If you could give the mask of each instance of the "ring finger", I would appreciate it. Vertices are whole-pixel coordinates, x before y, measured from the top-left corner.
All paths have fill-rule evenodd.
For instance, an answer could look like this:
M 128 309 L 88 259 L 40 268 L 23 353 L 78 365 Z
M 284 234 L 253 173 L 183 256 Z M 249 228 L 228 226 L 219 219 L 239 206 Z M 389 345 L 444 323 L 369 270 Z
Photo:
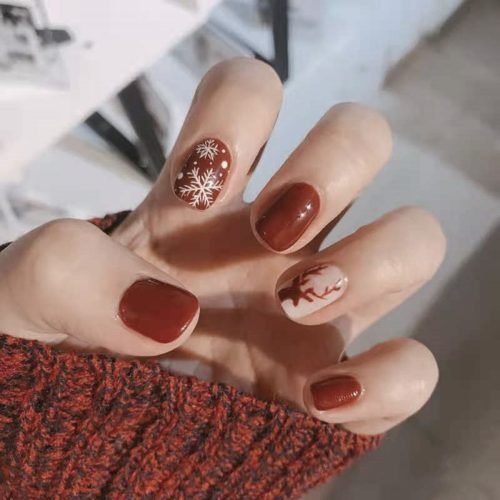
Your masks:
M 443 260 L 446 245 L 444 236 L 438 222 L 426 211 L 412 206 L 393 211 L 312 257 L 303 260 L 290 268 L 278 279 L 276 289 L 277 300 L 289 318 L 301 324 L 313 325 L 326 323 L 351 313 L 357 314 L 360 323 L 366 325 L 374 320 L 373 315 L 381 316 L 388 310 L 394 307 L 431 278 Z M 369 313 L 362 319 L 362 312 L 367 309 Z M 353 331 L 348 335 L 352 339 Z M 359 325 L 355 330 L 360 331 Z

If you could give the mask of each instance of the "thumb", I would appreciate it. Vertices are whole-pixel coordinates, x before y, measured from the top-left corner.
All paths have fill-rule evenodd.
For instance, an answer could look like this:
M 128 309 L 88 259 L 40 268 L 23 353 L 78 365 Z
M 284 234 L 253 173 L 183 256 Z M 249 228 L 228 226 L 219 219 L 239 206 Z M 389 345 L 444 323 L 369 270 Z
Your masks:
M 91 349 L 100 348 L 124 355 L 153 356 L 170 351 L 181 345 L 193 331 L 199 315 L 198 299 L 172 278 L 114 241 L 91 224 L 83 221 L 62 219 L 41 226 L 12 244 L 0 254 L 0 331 L 14 336 L 54 343 L 66 342 Z

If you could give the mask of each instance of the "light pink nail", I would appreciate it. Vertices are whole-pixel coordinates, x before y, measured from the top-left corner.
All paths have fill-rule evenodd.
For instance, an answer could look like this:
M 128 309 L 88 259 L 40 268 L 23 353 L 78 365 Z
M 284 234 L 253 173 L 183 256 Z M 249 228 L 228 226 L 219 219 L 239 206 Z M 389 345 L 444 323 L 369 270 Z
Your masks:
M 317 311 L 339 299 L 344 293 L 347 286 L 348 280 L 345 274 L 336 266 L 322 263 L 311 267 L 284 284 L 278 291 L 278 296 L 282 307 L 285 312 L 290 318 L 295 319 L 307 316 Z

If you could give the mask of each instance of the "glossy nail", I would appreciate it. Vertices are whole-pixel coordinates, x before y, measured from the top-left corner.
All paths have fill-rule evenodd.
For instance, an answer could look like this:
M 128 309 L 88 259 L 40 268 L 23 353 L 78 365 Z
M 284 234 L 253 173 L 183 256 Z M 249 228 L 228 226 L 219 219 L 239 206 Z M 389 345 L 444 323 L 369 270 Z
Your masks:
M 167 343 L 176 340 L 185 330 L 194 318 L 198 310 L 199 304 L 195 296 L 184 289 L 151 278 L 137 281 L 126 290 L 119 304 L 119 315 L 124 324 L 135 331 L 160 343 Z
M 322 263 L 309 268 L 298 275 L 281 286 L 278 291 L 278 297 L 285 313 L 292 319 L 296 319 L 309 315 L 338 300 L 344 293 L 347 287 L 348 279 L 341 269 L 333 265 Z
M 212 138 L 207 138 L 196 144 L 187 159 L 177 173 L 174 186 L 176 196 L 198 210 L 206 210 L 214 203 L 221 192 L 231 167 L 231 156 L 228 148 L 222 141 Z
M 313 187 L 305 183 L 298 183 L 293 185 L 284 193 L 261 215 L 256 224 L 256 229 L 261 238 L 273 249 L 277 251 L 284 251 L 293 245 L 302 235 L 318 213 L 320 205 L 320 199 L 318 194 Z
M 349 404 L 358 399 L 362 392 L 362 388 L 359 382 L 353 377 L 345 375 L 338 376 L 329 378 L 325 380 L 311 384 L 310 389 L 315 407 L 319 410 L 328 410 L 340 407 Z

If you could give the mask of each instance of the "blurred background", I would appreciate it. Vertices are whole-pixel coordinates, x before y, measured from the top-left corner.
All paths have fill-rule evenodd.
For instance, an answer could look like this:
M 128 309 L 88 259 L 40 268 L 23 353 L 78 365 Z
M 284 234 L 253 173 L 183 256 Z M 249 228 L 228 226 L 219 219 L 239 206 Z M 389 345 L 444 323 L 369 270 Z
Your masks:
M 240 55 L 259 57 L 273 65 L 285 83 L 285 100 L 278 124 L 244 196 L 251 200 L 320 116 L 334 103 L 347 100 L 364 101 L 385 113 L 394 129 L 395 152 L 388 166 L 330 236 L 328 244 L 401 204 L 419 204 L 438 216 L 450 241 L 447 261 L 434 281 L 402 307 L 372 328 L 351 350 L 356 352 L 380 340 L 402 335 L 415 336 L 428 345 L 438 358 L 442 375 L 436 394 L 422 412 L 388 435 L 380 451 L 362 461 L 341 478 L 309 495 L 315 499 L 483 499 L 500 499 L 499 457 L 500 419 L 498 354 L 500 350 L 500 263 L 500 0 L 199 0 L 70 0 L 0 0 L 0 241 L 8 240 L 47 220 L 61 216 L 86 217 L 134 207 L 148 191 L 178 133 L 197 83 L 210 66 L 223 59 Z

